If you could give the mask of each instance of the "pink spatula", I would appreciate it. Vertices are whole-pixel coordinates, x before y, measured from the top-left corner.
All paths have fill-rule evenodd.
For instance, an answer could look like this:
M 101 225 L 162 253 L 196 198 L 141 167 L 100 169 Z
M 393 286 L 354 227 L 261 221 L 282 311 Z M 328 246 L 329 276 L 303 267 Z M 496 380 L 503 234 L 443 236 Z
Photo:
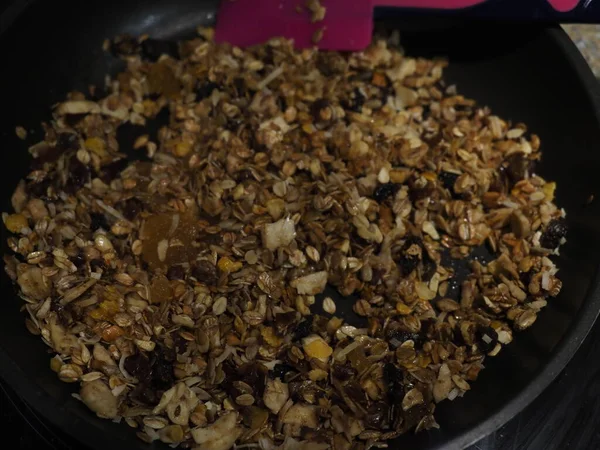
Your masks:
M 574 8 L 580 8 L 586 0 L 537 0 L 525 2 L 520 11 L 510 11 L 502 10 L 502 2 L 488 2 L 484 0 L 321 0 L 321 5 L 327 9 L 324 19 L 313 23 L 305 0 L 222 0 L 218 14 L 215 35 L 216 42 L 228 42 L 234 45 L 244 47 L 262 43 L 273 37 L 282 36 L 293 39 L 296 47 L 304 48 L 316 45 L 321 49 L 334 50 L 361 50 L 368 46 L 372 36 L 374 7 L 389 7 L 434 10 L 463 10 L 467 12 L 483 11 L 486 17 L 493 17 L 529 19 L 561 21 L 590 21 L 580 12 L 576 12 Z M 322 29 L 322 36 L 319 40 L 316 33 L 320 34 Z

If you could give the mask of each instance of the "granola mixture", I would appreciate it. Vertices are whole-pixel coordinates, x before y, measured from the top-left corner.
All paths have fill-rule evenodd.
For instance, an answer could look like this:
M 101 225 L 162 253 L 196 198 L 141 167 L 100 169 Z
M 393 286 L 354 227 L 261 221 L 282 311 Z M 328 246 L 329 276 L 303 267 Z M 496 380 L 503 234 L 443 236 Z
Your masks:
M 518 332 L 532 325 L 542 307 L 562 288 L 550 257 L 565 239 L 564 212 L 553 203 L 555 186 L 534 173 L 533 165 L 540 157 L 540 140 L 521 124 L 511 124 L 459 94 L 441 78 L 446 62 L 404 57 L 394 40 L 377 39 L 367 51 L 351 54 L 294 49 L 283 39 L 245 50 L 212 44 L 210 30 L 202 29 L 197 38 L 177 44 L 145 38 L 119 37 L 109 47 L 127 63 L 125 71 L 88 95 L 73 91 L 55 110 L 43 140 L 29 149 L 35 158 L 32 170 L 11 197 L 15 212 L 3 214 L 11 254 L 5 257 L 6 271 L 19 288 L 27 315 L 26 326 L 56 352 L 49 364 L 61 381 L 80 384 L 79 398 L 100 417 L 127 422 L 142 439 L 207 450 L 226 450 L 235 445 L 268 449 L 369 449 L 408 431 L 435 428 L 435 404 L 462 396 L 477 378 L 486 356 L 495 356 Z M 136 132 L 131 142 L 119 145 L 121 130 Z M 157 132 L 150 126 L 160 118 L 167 119 Z M 489 259 L 472 257 L 487 248 Z

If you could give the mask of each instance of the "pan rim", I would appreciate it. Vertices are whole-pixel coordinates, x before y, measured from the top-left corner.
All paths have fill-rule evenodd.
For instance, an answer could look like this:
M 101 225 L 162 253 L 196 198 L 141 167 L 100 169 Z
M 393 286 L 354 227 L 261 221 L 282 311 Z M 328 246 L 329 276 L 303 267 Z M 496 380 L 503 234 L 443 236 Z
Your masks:
M 572 324 L 556 348 L 552 359 L 534 376 L 517 397 L 508 402 L 484 420 L 462 433 L 434 447 L 448 449 L 462 449 L 472 444 L 501 427 L 535 400 L 564 369 L 592 328 L 600 312 L 600 264 L 592 279 L 581 306 Z M 101 433 L 97 426 L 60 405 L 13 361 L 0 343 L 0 376 L 13 389 L 35 410 L 53 425 L 75 438 L 80 443 L 89 442 L 90 436 L 101 445 L 115 445 L 115 436 L 123 443 L 129 443 L 135 436 L 130 432 L 132 439 L 125 433 L 116 435 Z M 600 86 L 587 63 L 575 45 L 562 28 L 555 26 L 543 31 L 553 42 L 561 53 L 557 57 L 565 60 L 572 68 L 587 93 L 587 99 L 593 108 L 596 123 L 600 126 Z M 0 15 L 0 34 L 7 30 L 15 19 L 29 6 L 32 0 L 24 0 L 11 5 L 9 17 L 4 14 Z

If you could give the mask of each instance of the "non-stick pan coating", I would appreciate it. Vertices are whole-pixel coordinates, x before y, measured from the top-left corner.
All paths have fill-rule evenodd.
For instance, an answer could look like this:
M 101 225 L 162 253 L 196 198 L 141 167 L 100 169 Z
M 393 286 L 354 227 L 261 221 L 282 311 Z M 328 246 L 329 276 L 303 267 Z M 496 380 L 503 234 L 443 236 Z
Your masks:
M 430 449 L 463 447 L 499 427 L 532 401 L 566 364 L 594 322 L 600 303 L 597 274 L 600 260 L 600 124 L 598 113 L 599 92 L 596 81 L 575 47 L 561 30 L 497 24 L 463 25 L 423 32 L 420 24 L 388 21 L 387 25 L 400 27 L 406 51 L 414 55 L 450 57 L 447 79 L 458 84 L 460 92 L 492 107 L 496 113 L 515 122 L 524 122 L 542 138 L 543 161 L 537 170 L 545 177 L 558 182 L 557 202 L 568 211 L 569 236 L 557 263 L 564 286 L 559 298 L 552 300 L 532 328 L 521 334 L 495 358 L 489 358 L 479 380 L 464 398 L 441 403 L 436 414 L 442 430 L 402 437 L 392 448 Z M 141 0 L 137 1 L 93 0 L 20 2 L 0 19 L 0 105 L 4 117 L 0 125 L 0 149 L 3 158 L 0 168 L 0 211 L 10 209 L 10 196 L 19 179 L 27 173 L 28 161 L 26 145 L 15 137 L 15 126 L 22 125 L 31 131 L 28 145 L 41 138 L 39 123 L 50 118 L 50 105 L 62 99 L 66 92 L 75 88 L 85 92 L 89 83 L 102 84 L 104 73 L 117 70 L 120 64 L 100 50 L 104 39 L 124 32 L 168 38 L 189 34 L 197 24 L 213 22 L 216 2 L 176 0 Z M 95 418 L 83 405 L 71 397 L 74 387 L 60 382 L 49 368 L 49 354 L 39 338 L 27 334 L 19 308 L 22 304 L 4 273 L 1 286 L 0 343 L 0 375 L 47 419 L 88 446 L 99 449 L 148 449 L 128 427 Z M 599 200 L 586 203 L 593 193 Z M 1 235 L 4 253 L 6 236 Z

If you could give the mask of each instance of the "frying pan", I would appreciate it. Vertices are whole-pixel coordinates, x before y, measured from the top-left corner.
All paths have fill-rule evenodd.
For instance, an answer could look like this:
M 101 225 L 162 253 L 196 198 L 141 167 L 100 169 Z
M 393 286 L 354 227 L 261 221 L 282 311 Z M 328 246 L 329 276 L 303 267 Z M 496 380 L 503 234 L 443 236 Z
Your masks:
M 492 107 L 496 113 L 515 122 L 525 122 L 542 140 L 543 160 L 536 171 L 558 184 L 557 203 L 566 209 L 570 231 L 557 262 L 564 285 L 562 293 L 543 310 L 534 326 L 521 334 L 495 358 L 486 359 L 486 367 L 468 395 L 454 401 L 441 403 L 436 411 L 441 430 L 403 436 L 390 447 L 418 449 L 463 448 L 499 427 L 531 402 L 565 366 L 593 324 L 600 307 L 600 200 L 589 202 L 591 194 L 600 194 L 600 93 L 597 82 L 574 45 L 560 28 L 489 23 L 469 24 L 445 21 L 425 22 L 392 17 L 382 25 L 400 28 L 405 48 L 410 55 L 448 57 L 451 63 L 446 76 L 462 93 Z M 27 173 L 29 159 L 26 147 L 42 138 L 39 122 L 50 119 L 50 105 L 61 100 L 70 89 L 86 91 L 89 84 L 103 85 L 104 74 L 117 71 L 122 63 L 100 50 L 104 39 L 124 32 L 136 35 L 147 33 L 157 38 L 173 38 L 189 35 L 198 24 L 213 23 L 216 1 L 186 0 L 107 0 L 67 1 L 24 1 L 13 3 L 0 18 L 0 105 L 5 115 L 0 124 L 0 204 L 1 211 L 9 211 L 11 194 L 19 179 Z M 26 401 L 57 428 L 93 449 L 148 449 L 127 426 L 97 418 L 71 396 L 74 387 L 60 382 L 49 368 L 49 354 L 39 337 L 31 336 L 24 327 L 20 298 L 2 271 L 0 329 L 0 375 Z M 14 129 L 19 124 L 32 131 L 26 144 L 16 138 Z M 123 147 L 132 138 L 122 135 Z M 5 249 L 6 235 L 2 235 L 3 253 Z

